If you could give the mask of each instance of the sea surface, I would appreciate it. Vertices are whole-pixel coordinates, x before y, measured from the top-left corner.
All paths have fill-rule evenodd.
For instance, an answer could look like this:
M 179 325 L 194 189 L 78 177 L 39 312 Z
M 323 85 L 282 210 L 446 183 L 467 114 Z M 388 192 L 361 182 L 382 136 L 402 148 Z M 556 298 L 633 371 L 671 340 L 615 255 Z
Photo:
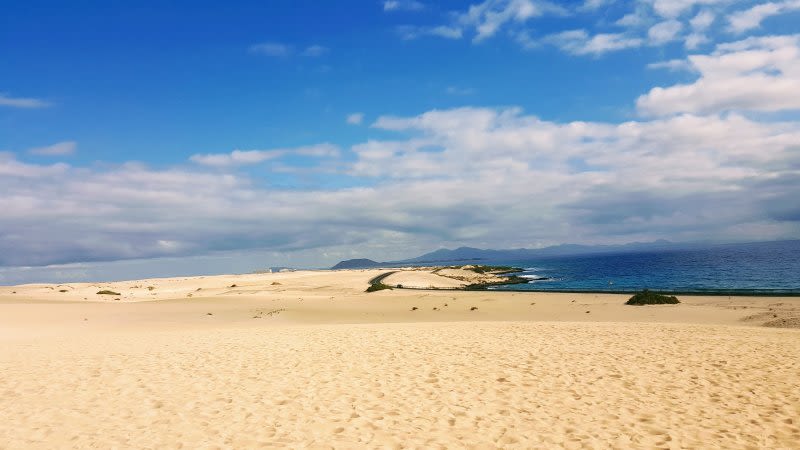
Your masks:
M 699 248 L 625 253 L 614 253 L 572 256 L 546 257 L 516 261 L 481 261 L 481 264 L 511 265 L 526 269 L 517 276 L 531 278 L 529 283 L 503 286 L 499 289 L 545 291 L 629 292 L 646 289 L 679 293 L 732 294 L 785 294 L 800 295 L 800 240 L 775 242 L 718 245 Z

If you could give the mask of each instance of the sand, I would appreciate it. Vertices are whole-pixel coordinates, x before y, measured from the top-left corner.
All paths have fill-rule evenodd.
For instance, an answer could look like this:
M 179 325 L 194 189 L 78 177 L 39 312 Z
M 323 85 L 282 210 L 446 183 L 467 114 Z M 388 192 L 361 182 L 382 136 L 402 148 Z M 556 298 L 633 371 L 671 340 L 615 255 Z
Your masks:
M 0 287 L 0 448 L 247 448 L 254 447 L 345 448 L 800 448 L 800 330 L 761 326 L 800 317 L 800 298 L 681 297 L 681 305 L 624 307 L 624 295 L 391 290 L 365 294 L 368 280 L 384 271 L 370 270 L 159 279 L 117 283 Z M 120 297 L 95 295 L 99 289 L 116 289 Z

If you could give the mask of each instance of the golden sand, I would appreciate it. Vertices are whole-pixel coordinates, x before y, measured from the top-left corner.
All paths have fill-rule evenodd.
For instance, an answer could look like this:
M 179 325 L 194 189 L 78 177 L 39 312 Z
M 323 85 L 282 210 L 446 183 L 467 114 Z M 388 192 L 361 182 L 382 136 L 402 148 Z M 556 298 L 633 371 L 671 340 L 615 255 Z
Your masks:
M 800 317 L 800 299 L 704 297 L 681 297 L 681 305 L 625 307 L 623 295 L 393 290 L 364 294 L 369 279 L 383 272 L 372 270 L 157 279 L 111 283 L 0 287 L 0 448 L 240 448 L 285 446 L 306 448 L 800 448 L 800 330 L 763 327 L 763 323 Z M 97 295 L 104 288 L 120 296 Z

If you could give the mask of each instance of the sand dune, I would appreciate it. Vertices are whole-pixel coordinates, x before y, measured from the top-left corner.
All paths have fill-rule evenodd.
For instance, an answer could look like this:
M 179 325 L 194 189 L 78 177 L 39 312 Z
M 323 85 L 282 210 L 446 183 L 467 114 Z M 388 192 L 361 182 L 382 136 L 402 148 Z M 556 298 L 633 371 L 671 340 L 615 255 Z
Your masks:
M 679 306 L 627 307 L 619 295 L 387 290 L 366 295 L 367 281 L 381 271 L 342 271 L 210 277 L 78 285 L 66 293 L 41 285 L 0 288 L 0 448 L 241 448 L 281 446 L 323 448 L 800 448 L 800 330 L 754 326 L 797 315 L 797 299 L 685 297 Z M 121 301 L 82 295 L 98 288 L 120 289 Z

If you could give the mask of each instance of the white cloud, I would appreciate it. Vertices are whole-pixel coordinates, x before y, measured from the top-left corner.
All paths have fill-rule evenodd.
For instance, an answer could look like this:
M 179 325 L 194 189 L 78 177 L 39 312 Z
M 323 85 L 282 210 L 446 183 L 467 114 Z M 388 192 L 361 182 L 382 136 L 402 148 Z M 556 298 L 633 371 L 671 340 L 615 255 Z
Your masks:
M 659 46 L 681 39 L 687 49 L 695 49 L 711 40 L 711 28 L 717 17 L 739 0 L 638 0 L 634 2 L 612 2 L 608 0 L 585 0 L 579 5 L 565 6 L 561 3 L 542 0 L 484 0 L 472 4 L 465 10 L 450 11 L 444 23 L 438 26 L 412 25 L 403 25 L 396 28 L 399 35 L 406 40 L 415 39 L 425 36 L 437 36 L 456 40 L 468 35 L 474 43 L 483 42 L 495 36 L 506 36 L 528 50 L 539 48 L 548 43 L 554 44 L 572 54 L 597 56 L 608 52 L 639 47 L 644 45 Z M 600 10 L 604 11 L 601 17 L 588 17 L 595 22 L 578 29 L 569 29 L 553 32 L 542 37 L 535 34 L 542 29 L 551 30 L 553 25 L 559 26 L 563 21 L 552 21 L 545 27 L 537 27 L 535 19 L 547 16 L 574 17 L 569 19 L 572 24 L 590 14 L 595 14 Z M 782 0 L 787 4 L 799 4 L 800 0 Z M 623 32 L 619 32 L 617 27 L 624 27 Z M 622 16 L 616 16 L 621 9 Z
M 682 23 L 676 20 L 667 20 L 652 26 L 648 31 L 648 36 L 649 40 L 652 45 L 661 45 L 671 41 L 676 40 L 683 27 Z
M 302 53 L 303 56 L 316 57 L 321 56 L 329 52 L 329 48 L 319 45 L 311 45 L 305 49 Z
M 677 18 L 685 13 L 690 11 L 697 6 L 725 5 L 726 4 L 733 3 L 738 0 L 645 0 L 652 4 L 653 9 L 659 16 L 667 18 Z
M 472 42 L 481 42 L 495 35 L 502 29 L 507 29 L 513 34 L 523 33 L 525 24 L 532 19 L 546 15 L 567 15 L 567 10 L 557 4 L 542 0 L 486 0 L 471 5 L 464 11 L 455 11 L 450 13 L 448 23 L 432 26 L 403 25 L 396 28 L 401 38 L 409 40 L 425 36 L 436 36 L 449 39 L 460 39 L 466 34 L 473 34 Z M 394 9 L 394 2 L 385 2 L 390 3 Z
M 422 2 L 414 0 L 387 0 L 383 2 L 383 7 L 384 11 L 418 11 L 426 8 Z
M 750 237 L 745 230 L 767 230 L 759 238 L 794 236 L 800 231 L 800 210 L 791 196 L 800 188 L 798 147 L 800 126 L 797 122 L 760 123 L 737 114 L 698 116 L 692 114 L 615 124 L 592 122 L 554 122 L 523 114 L 520 109 L 459 108 L 429 111 L 412 117 L 380 116 L 372 126 L 398 135 L 395 139 L 373 139 L 354 146 L 337 174 L 360 181 L 360 187 L 293 189 L 263 186 L 262 180 L 237 171 L 209 171 L 203 167 L 151 168 L 139 164 L 74 166 L 27 164 L 8 154 L 0 154 L 0 267 L 159 257 L 192 257 L 234 251 L 256 251 L 306 255 L 304 261 L 328 262 L 323 253 L 341 254 L 340 249 L 370 252 L 383 259 L 412 255 L 445 243 L 494 247 L 516 247 L 563 242 L 621 242 L 659 238 L 687 240 L 714 236 L 718 239 Z M 275 154 L 258 151 L 225 154 L 221 164 L 249 163 Z M 287 151 L 319 155 L 338 155 L 338 148 L 325 144 Z M 216 271 L 230 270 L 228 263 L 217 261 Z
M 252 53 L 269 56 L 278 57 L 287 56 L 292 53 L 292 47 L 285 44 L 274 42 L 265 42 L 250 46 L 249 51 Z
M 467 10 L 459 15 L 457 21 L 461 26 L 475 31 L 474 41 L 478 42 L 493 36 L 502 28 L 507 25 L 522 24 L 533 18 L 542 16 L 546 14 L 565 14 L 565 10 L 556 4 L 539 0 L 486 0 L 480 3 L 471 5 Z
M 458 27 L 446 26 L 443 25 L 431 27 L 422 27 L 407 25 L 403 25 L 396 28 L 397 33 L 405 40 L 411 40 L 426 36 L 435 36 L 447 39 L 460 39 L 463 35 L 462 29 Z
M 682 84 L 664 88 L 658 86 L 637 100 L 637 109 L 645 115 L 665 115 L 685 112 L 707 114 L 730 110 L 775 111 L 800 109 L 800 35 L 784 36 L 753 37 L 732 43 L 719 45 L 711 55 L 693 55 L 686 60 L 700 75 L 699 79 L 689 84 Z
M 346 123 L 352 125 L 359 125 L 363 123 L 364 115 L 363 113 L 357 112 L 356 113 L 352 113 L 346 116 Z
M 687 36 L 684 42 L 686 48 L 692 50 L 696 49 L 701 45 L 705 43 L 709 42 L 709 38 L 705 34 L 701 33 L 694 32 L 687 35 Z
M 602 33 L 590 36 L 586 30 L 578 29 L 580 30 L 571 30 L 553 34 L 545 37 L 543 41 L 554 45 L 572 54 L 579 55 L 593 55 L 597 56 L 608 52 L 639 47 L 643 44 L 643 40 L 639 38 L 633 37 L 620 33 Z
M 769 17 L 795 10 L 800 10 L 800 0 L 787 0 L 780 2 L 768 2 L 757 5 L 745 10 L 735 12 L 728 17 L 729 25 L 729 31 L 736 33 L 741 33 L 756 28 L 760 27 L 762 21 Z
M 77 148 L 77 143 L 73 141 L 62 141 L 48 146 L 32 148 L 28 150 L 29 154 L 51 156 L 62 156 L 74 154 Z
M 705 30 L 712 25 L 715 19 L 715 14 L 709 10 L 702 10 L 694 17 L 690 21 L 690 25 L 693 30 L 701 31 Z
M 0 106 L 5 106 L 17 108 L 32 109 L 50 107 L 50 103 L 39 99 L 33 98 L 11 97 L 4 93 L 0 92 Z
M 338 147 L 331 144 L 321 144 L 312 146 L 283 149 L 261 150 L 235 150 L 229 153 L 203 154 L 195 154 L 190 157 L 191 161 L 201 165 L 221 168 L 257 164 L 270 160 L 293 154 L 296 155 L 320 157 L 333 157 L 338 156 L 339 152 Z
M 614 2 L 611 0 L 585 0 L 583 4 L 579 8 L 580 10 L 585 11 L 594 11 L 600 8 L 608 5 Z
M 652 69 L 665 69 L 671 71 L 689 71 L 693 69 L 692 65 L 688 61 L 684 60 L 676 59 L 665 61 L 647 64 L 647 68 Z
M 648 22 L 648 19 L 645 14 L 641 9 L 637 9 L 636 11 L 626 14 L 615 22 L 616 25 L 629 28 L 633 28 L 638 27 Z

